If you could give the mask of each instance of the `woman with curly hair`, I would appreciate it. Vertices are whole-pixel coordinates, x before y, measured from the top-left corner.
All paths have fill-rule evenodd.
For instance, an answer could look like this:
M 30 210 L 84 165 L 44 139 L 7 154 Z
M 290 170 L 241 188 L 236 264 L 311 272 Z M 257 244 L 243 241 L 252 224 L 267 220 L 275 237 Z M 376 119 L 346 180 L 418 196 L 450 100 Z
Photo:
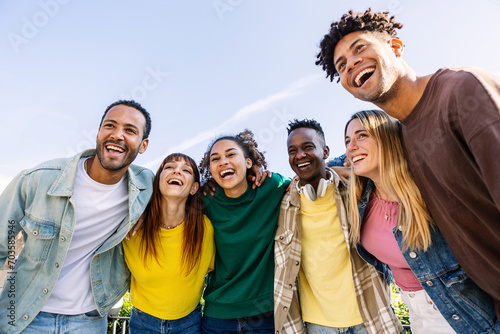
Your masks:
M 409 308 L 411 329 L 413 334 L 452 333 L 492 333 L 494 310 L 492 299 L 470 279 L 459 264 L 439 230 L 432 220 L 426 206 L 409 170 L 399 136 L 399 122 L 379 109 L 356 112 L 346 124 L 345 133 L 346 156 L 351 165 L 348 214 L 351 223 L 350 238 L 362 258 L 384 274 L 389 281 L 392 277 L 401 291 L 402 299 Z
M 133 306 L 130 322 L 130 333 L 164 333 L 167 328 L 169 333 L 201 333 L 201 308 L 200 301 L 204 286 L 206 274 L 213 269 L 215 252 L 212 224 L 203 213 L 202 196 L 198 190 L 200 182 L 200 175 L 196 164 L 192 158 L 180 153 L 175 153 L 166 157 L 160 166 L 154 179 L 152 196 L 141 218 L 142 223 L 136 235 L 123 242 L 126 262 L 131 272 L 131 299 Z
M 217 184 L 214 196 L 205 196 L 206 213 L 213 225 L 216 245 L 215 270 L 208 275 L 207 286 L 204 294 L 205 306 L 202 324 L 203 333 L 274 333 L 273 299 L 274 259 L 274 238 L 281 200 L 290 181 L 284 177 L 275 173 L 258 188 L 253 189 L 246 177 L 253 165 L 266 168 L 265 156 L 258 150 L 252 131 L 246 130 L 237 135 L 219 137 L 210 144 L 200 164 L 201 173 L 205 179 L 212 178 Z

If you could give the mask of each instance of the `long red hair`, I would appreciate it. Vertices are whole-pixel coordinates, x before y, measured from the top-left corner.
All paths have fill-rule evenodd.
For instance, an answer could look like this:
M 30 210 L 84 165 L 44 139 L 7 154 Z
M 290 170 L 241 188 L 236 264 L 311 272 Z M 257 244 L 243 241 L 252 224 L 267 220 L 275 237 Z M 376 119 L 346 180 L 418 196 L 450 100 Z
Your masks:
M 192 167 L 195 182 L 200 183 L 200 173 L 194 160 L 185 154 L 179 153 L 174 153 L 169 155 L 164 159 L 157 172 L 153 184 L 153 192 L 150 200 L 142 215 L 143 223 L 141 226 L 142 236 L 140 248 L 145 263 L 147 263 L 147 259 L 150 255 L 161 265 L 158 260 L 158 253 L 161 248 L 160 235 L 162 220 L 161 200 L 162 196 L 159 185 L 160 181 L 160 175 L 166 163 L 173 161 L 179 161 L 183 160 Z M 190 273 L 200 260 L 204 235 L 204 222 L 202 196 L 199 190 L 193 195 L 189 195 L 185 207 L 185 212 L 183 245 L 181 262 L 186 273 L 186 277 Z

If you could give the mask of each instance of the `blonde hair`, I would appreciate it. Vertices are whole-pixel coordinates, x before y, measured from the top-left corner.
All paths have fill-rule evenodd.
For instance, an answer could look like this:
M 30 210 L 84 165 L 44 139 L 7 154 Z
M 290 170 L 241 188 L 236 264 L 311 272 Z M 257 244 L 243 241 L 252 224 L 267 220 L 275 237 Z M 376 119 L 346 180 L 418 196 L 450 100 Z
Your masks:
M 409 169 L 399 136 L 399 122 L 382 111 L 378 110 L 366 110 L 355 113 L 347 123 L 345 129 L 345 134 L 351 120 L 358 119 L 369 135 L 377 142 L 379 150 L 379 166 L 381 186 L 391 194 L 395 196 L 399 205 L 397 228 L 402 230 L 403 236 L 403 250 L 412 249 L 421 249 L 425 251 L 431 244 L 430 215 L 425 203 Z M 360 218 L 358 208 L 358 204 L 361 199 L 363 190 L 367 183 L 367 178 L 355 175 L 351 166 L 348 194 L 349 199 L 348 210 L 351 225 L 350 234 L 350 239 L 353 244 L 360 243 Z

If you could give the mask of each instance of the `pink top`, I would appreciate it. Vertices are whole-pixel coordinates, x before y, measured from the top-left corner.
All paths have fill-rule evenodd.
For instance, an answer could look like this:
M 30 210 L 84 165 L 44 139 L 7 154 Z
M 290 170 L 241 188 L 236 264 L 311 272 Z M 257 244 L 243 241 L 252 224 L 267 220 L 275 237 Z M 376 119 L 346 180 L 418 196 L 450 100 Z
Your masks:
M 366 209 L 361 231 L 361 243 L 365 249 L 380 261 L 388 265 L 393 274 L 395 282 L 403 291 L 417 291 L 423 289 L 418 280 L 411 270 L 403 256 L 394 237 L 392 229 L 397 225 L 398 211 L 398 202 L 391 202 L 380 199 L 372 192 Z

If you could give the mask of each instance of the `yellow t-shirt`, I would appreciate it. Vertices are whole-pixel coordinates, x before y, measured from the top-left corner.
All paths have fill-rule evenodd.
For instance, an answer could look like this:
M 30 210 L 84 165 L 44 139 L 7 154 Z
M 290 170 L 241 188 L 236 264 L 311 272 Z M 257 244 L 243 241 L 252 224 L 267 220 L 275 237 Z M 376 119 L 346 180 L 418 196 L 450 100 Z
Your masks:
M 309 201 L 301 194 L 301 205 L 302 233 L 301 237 L 302 249 L 301 255 L 302 263 L 299 273 L 299 295 L 303 321 L 331 327 L 349 327 L 363 323 L 358 306 L 353 281 L 350 257 L 337 211 L 333 183 L 328 188 L 325 196 L 319 197 L 313 202 Z
M 161 229 L 161 239 L 162 248 L 158 248 L 158 257 L 161 267 L 152 256 L 148 258 L 146 267 L 140 249 L 142 233 L 138 233 L 133 237 L 123 242 L 125 256 L 125 260 L 132 274 L 131 287 L 131 301 L 133 305 L 142 311 L 161 319 L 172 320 L 181 318 L 192 312 L 200 301 L 204 286 L 206 274 L 213 269 L 215 253 L 214 234 L 213 226 L 208 218 L 204 215 L 205 232 L 201 258 L 199 262 L 187 277 L 182 267 L 181 257 L 184 228 L 185 223 L 171 230 Z

